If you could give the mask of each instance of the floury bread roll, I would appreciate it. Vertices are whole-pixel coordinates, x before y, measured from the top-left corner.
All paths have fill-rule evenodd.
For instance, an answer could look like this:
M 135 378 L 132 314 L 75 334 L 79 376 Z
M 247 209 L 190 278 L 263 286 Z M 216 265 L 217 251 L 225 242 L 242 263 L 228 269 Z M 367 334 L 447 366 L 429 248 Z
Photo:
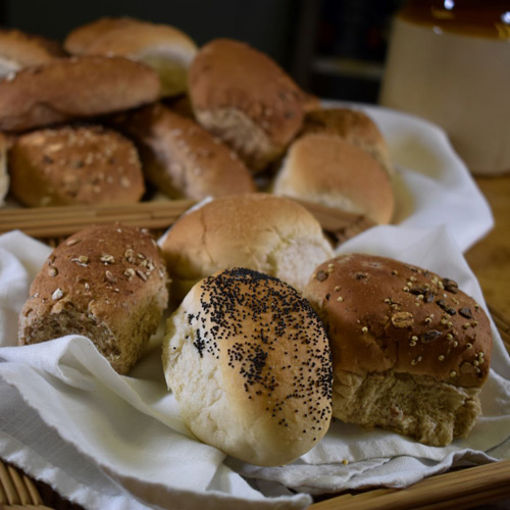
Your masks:
M 137 150 L 131 141 L 115 131 L 98 126 L 68 126 L 36 130 L 22 135 L 16 138 L 9 152 L 9 170 L 11 178 L 11 193 L 22 204 L 28 206 L 44 206 L 90 204 L 125 204 L 139 202 L 145 190 L 144 178 Z
M 91 23 L 77 28 L 68 35 L 64 44 L 69 53 L 77 55 L 90 55 L 121 56 L 142 62 L 153 68 L 158 74 L 162 83 L 161 92 L 162 96 L 170 96 L 182 93 L 187 89 L 187 68 L 197 52 L 197 46 L 190 37 L 177 28 L 164 24 L 158 24 L 126 17 L 120 18 L 102 18 Z
M 171 228 L 163 238 L 161 246 L 173 284 L 173 296 L 180 300 L 196 282 L 220 270 L 237 266 L 250 268 L 279 278 L 299 289 L 303 288 L 316 266 L 323 261 L 333 256 L 332 248 L 322 231 L 320 224 L 304 207 L 286 198 L 260 193 L 248 194 L 217 198 L 182 216 Z
M 351 213 L 363 215 L 376 224 L 385 224 L 390 222 L 394 211 L 394 194 L 390 177 L 380 164 L 365 151 L 335 135 L 324 133 L 311 133 L 301 137 L 292 143 L 273 184 L 273 193 L 310 202 Z
M 80 334 L 89 337 L 118 373 L 127 373 L 140 357 L 146 344 L 159 325 L 168 302 L 167 277 L 166 269 L 154 239 L 146 230 L 120 225 L 107 225 L 87 228 L 71 236 L 55 248 L 31 285 L 30 295 L 21 312 L 19 323 L 19 343 L 23 345 L 41 342 L 68 334 Z
M 157 189 L 172 198 L 188 198 L 199 200 L 209 196 L 216 197 L 226 195 L 253 192 L 257 190 L 251 173 L 237 155 L 228 147 L 192 120 L 173 112 L 169 108 L 157 103 L 129 113 L 119 115 L 116 124 L 137 142 L 143 162 L 144 173 Z
M 66 55 L 62 47 L 55 41 L 50 40 L 40 36 L 30 34 L 14 29 L 0 29 L 0 79 L 7 76 L 10 80 L 21 68 L 42 64 L 48 62 L 54 59 L 63 57 Z
M 355 145 L 369 153 L 380 163 L 390 176 L 394 174 L 394 169 L 391 162 L 387 145 L 385 140 L 380 130 L 377 125 L 370 116 L 360 110 L 345 108 L 320 108 L 318 107 L 307 112 L 305 116 L 302 129 L 300 135 L 312 133 L 323 133 L 334 134 Z
M 242 268 L 234 268 L 211 276 L 196 284 L 178 309 L 167 321 L 167 335 L 163 343 L 163 366 L 168 387 L 174 392 L 184 422 L 199 439 L 239 459 L 259 465 L 280 465 L 290 462 L 310 450 L 327 432 L 331 417 L 331 360 L 328 342 L 324 327 L 308 302 L 284 282 L 261 273 Z
M 74 119 L 83 119 L 115 112 L 121 111 L 155 101 L 160 95 L 160 81 L 157 74 L 149 66 L 120 57 L 85 56 L 79 57 L 56 59 L 47 63 L 22 69 L 11 78 L 0 81 L 0 130 L 17 132 L 58 123 L 67 122 Z
M 304 94 L 285 72 L 269 57 L 244 43 L 228 39 L 216 39 L 202 47 L 190 66 L 189 75 L 189 93 L 197 120 L 209 131 L 218 136 L 235 149 L 253 171 L 261 170 L 280 156 L 301 127 L 305 105 L 310 104 L 310 97 Z
M 448 445 L 455 438 L 468 436 L 481 410 L 478 394 L 489 373 L 492 339 L 488 317 L 475 301 L 460 290 L 455 282 L 424 269 L 387 258 L 361 254 L 342 255 L 319 266 L 305 289 L 305 294 L 326 324 L 333 356 L 333 415 L 343 421 L 371 427 L 380 427 L 410 436 L 421 442 L 436 446 Z

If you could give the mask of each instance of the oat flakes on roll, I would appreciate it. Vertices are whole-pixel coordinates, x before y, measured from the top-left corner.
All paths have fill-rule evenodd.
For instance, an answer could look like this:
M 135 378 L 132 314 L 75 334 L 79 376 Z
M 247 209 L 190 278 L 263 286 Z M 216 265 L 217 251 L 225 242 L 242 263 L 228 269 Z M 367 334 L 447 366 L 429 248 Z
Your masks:
M 460 290 L 455 282 L 424 269 L 387 258 L 361 254 L 348 254 L 334 258 L 318 267 L 305 290 L 305 294 L 326 324 L 333 356 L 333 415 L 342 421 L 386 429 L 410 436 L 423 443 L 436 446 L 448 445 L 453 439 L 468 436 L 482 409 L 478 396 L 489 372 L 492 343 L 489 321 L 483 309 L 470 297 Z
M 142 198 L 145 188 L 141 164 L 136 147 L 130 140 L 115 131 L 98 126 L 67 126 L 37 130 L 18 136 L 9 151 L 9 171 L 11 178 L 11 194 L 22 204 L 29 207 L 86 204 L 123 204 L 136 203 Z
M 175 394 L 183 420 L 197 438 L 239 459 L 259 465 L 281 465 L 292 461 L 311 449 L 327 432 L 331 417 L 331 358 L 327 337 L 323 325 L 309 303 L 291 287 L 278 279 L 244 268 L 233 268 L 205 278 L 194 286 L 178 309 L 167 321 L 167 334 L 163 344 L 163 365 L 168 386 Z
M 137 61 L 142 62 L 151 67 L 158 73 L 162 84 L 161 91 L 161 96 L 171 96 L 184 92 L 187 88 L 187 70 L 197 51 L 197 46 L 189 36 L 175 27 L 165 24 L 158 24 L 127 17 L 105 17 L 74 29 L 67 37 L 63 46 L 72 54 L 79 55 L 90 55 L 121 56 Z
M 43 64 L 22 69 L 13 78 L 0 81 L 0 130 L 18 132 L 57 123 L 63 123 L 75 119 L 84 119 L 137 107 L 157 100 L 160 93 L 160 81 L 158 76 L 149 66 L 120 57 L 85 56 L 56 59 Z
M 250 268 L 280 278 L 299 290 L 303 288 L 317 265 L 333 256 L 332 248 L 316 218 L 300 204 L 286 198 L 262 193 L 254 193 L 217 198 L 182 216 L 168 231 L 161 242 L 161 247 L 172 282 L 172 296 L 180 300 L 197 281 L 220 270 L 237 266 Z
M 137 142 L 143 162 L 144 174 L 156 187 L 161 192 L 172 198 L 187 198 L 199 200 L 210 196 L 214 197 L 234 194 L 254 192 L 256 188 L 252 175 L 245 165 L 231 149 L 213 136 L 194 121 L 171 111 L 161 104 L 156 103 L 129 113 L 119 115 L 114 123 Z
M 271 58 L 246 44 L 238 41 L 227 39 L 217 39 L 208 43 L 200 49 L 189 69 L 189 93 L 197 120 L 208 130 L 222 139 L 238 152 L 251 170 L 260 171 L 281 155 L 301 127 L 305 105 L 311 100 Z
M 140 357 L 146 344 L 159 325 L 168 303 L 167 273 L 157 245 L 149 232 L 143 229 L 117 224 L 89 227 L 71 236 L 54 249 L 30 287 L 30 296 L 24 305 L 19 318 L 19 343 L 23 345 L 42 342 L 68 334 L 79 334 L 87 336 L 118 373 L 127 373 Z

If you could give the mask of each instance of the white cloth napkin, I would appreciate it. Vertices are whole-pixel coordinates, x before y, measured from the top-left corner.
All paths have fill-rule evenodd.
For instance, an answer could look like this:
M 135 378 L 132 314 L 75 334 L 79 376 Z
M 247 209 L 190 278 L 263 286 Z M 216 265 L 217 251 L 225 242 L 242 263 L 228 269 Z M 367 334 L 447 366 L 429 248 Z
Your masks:
M 392 223 L 408 227 L 423 227 L 446 226 L 463 253 L 493 227 L 493 216 L 485 198 L 476 185 L 465 164 L 453 149 L 444 130 L 435 124 L 415 116 L 382 107 L 356 103 L 326 100 L 322 102 L 325 107 L 342 106 L 362 110 L 374 120 L 382 132 L 388 147 L 391 160 L 396 168 L 394 183 L 396 202 L 396 211 Z
M 21 347 L 16 346 L 17 315 L 27 297 L 29 284 L 50 250 L 44 245 L 18 232 L 11 232 L 0 237 L 0 398 L 0 457 L 17 465 L 27 473 L 52 485 L 60 494 L 89 508 L 137 509 L 146 508 L 212 509 L 247 508 L 306 508 L 311 502 L 310 494 L 381 485 L 402 487 L 435 473 L 463 463 L 481 463 L 510 456 L 510 359 L 495 329 L 492 370 L 482 393 L 483 414 L 469 438 L 443 448 L 425 446 L 398 435 L 381 431 L 366 431 L 356 426 L 335 423 L 326 436 L 315 448 L 291 465 L 277 468 L 261 468 L 227 458 L 217 450 L 193 439 L 181 422 L 173 396 L 167 392 L 163 379 L 158 342 L 127 377 L 116 374 L 85 337 L 71 335 L 41 344 Z M 460 287 L 484 305 L 480 289 L 455 243 L 445 229 L 408 229 L 401 227 L 376 227 L 342 245 L 339 252 L 359 251 L 390 256 L 428 268 L 457 281 Z

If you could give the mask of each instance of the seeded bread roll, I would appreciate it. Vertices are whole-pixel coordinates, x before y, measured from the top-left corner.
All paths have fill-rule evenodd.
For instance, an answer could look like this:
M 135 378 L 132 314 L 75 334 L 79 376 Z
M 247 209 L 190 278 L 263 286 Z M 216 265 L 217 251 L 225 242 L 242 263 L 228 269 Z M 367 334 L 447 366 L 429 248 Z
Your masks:
M 279 278 L 299 289 L 303 288 L 316 266 L 333 255 L 332 249 L 315 217 L 302 206 L 288 199 L 259 193 L 217 198 L 181 217 L 164 236 L 161 246 L 172 281 L 173 288 L 172 295 L 180 300 L 196 282 L 220 270 L 232 267 L 241 266 L 260 271 Z
M 384 138 L 377 125 L 370 116 L 360 110 L 356 110 L 348 108 L 317 108 L 307 112 L 305 116 L 301 134 L 318 133 L 322 133 L 335 134 L 364 150 L 374 157 L 387 172 L 391 177 L 395 172 L 391 163 L 388 149 Z
M 478 394 L 489 373 L 492 340 L 488 318 L 475 301 L 460 290 L 455 282 L 423 269 L 391 259 L 361 254 L 341 255 L 319 266 L 305 290 L 305 295 L 312 303 L 327 326 L 333 357 L 333 415 L 342 421 L 380 427 L 410 436 L 426 444 L 437 446 L 447 445 L 455 438 L 468 436 L 481 410 Z
M 9 176 L 7 170 L 7 156 L 9 143 L 7 137 L 0 133 L 0 206 L 4 205 L 4 199 L 7 194 L 9 190 Z
M 22 68 L 45 63 L 57 58 L 65 56 L 63 48 L 56 42 L 39 36 L 26 33 L 16 29 L 0 29 L 0 79 L 4 77 L 13 75 Z
M 186 90 L 187 70 L 190 63 L 197 51 L 196 45 L 191 38 L 180 30 L 169 25 L 152 23 L 127 17 L 120 18 L 102 18 L 91 23 L 77 28 L 68 35 L 64 43 L 65 47 L 71 54 L 80 55 L 90 55 L 121 56 L 142 62 L 153 68 L 158 74 L 162 83 L 161 94 L 167 96 L 179 94 Z
M 113 203 L 111 204 L 134 203 L 140 200 L 145 190 L 141 165 L 136 148 L 131 141 L 114 131 L 98 126 L 84 126 L 76 127 L 67 126 L 58 128 L 37 130 L 18 137 L 9 152 L 9 169 L 11 177 L 11 192 L 18 201 L 27 206 L 44 206 Z
M 160 82 L 157 74 L 146 65 L 120 57 L 85 56 L 57 59 L 42 65 L 30 67 L 21 70 L 13 77 L 0 81 L 0 131 L 21 131 L 76 119 L 87 118 L 128 109 L 154 101 L 159 97 Z
M 310 100 L 275 62 L 267 56 L 242 42 L 226 39 L 216 39 L 202 47 L 193 61 L 189 71 L 189 92 L 196 118 L 205 128 L 222 139 L 238 152 L 252 171 L 261 170 L 281 155 L 302 124 L 304 106 Z
M 172 198 L 188 198 L 199 200 L 209 196 L 219 196 L 257 191 L 252 175 L 235 153 L 192 120 L 181 116 L 160 104 L 153 104 L 129 114 L 120 115 L 116 124 L 139 143 L 145 175 L 159 190 Z
M 376 224 L 385 224 L 390 222 L 394 212 L 394 195 L 391 181 L 387 173 L 375 159 L 361 149 L 337 136 L 329 134 L 309 134 L 301 137 L 292 143 L 273 184 L 273 193 L 320 204 L 350 213 L 363 215 Z
M 327 337 L 323 325 L 308 303 L 292 287 L 277 279 L 248 269 L 234 268 L 209 277 L 195 285 L 176 312 L 167 320 L 167 335 L 163 343 L 163 365 L 168 386 L 175 394 L 183 420 L 198 438 L 241 460 L 260 465 L 281 465 L 292 461 L 311 449 L 327 432 L 331 417 L 331 360 Z
M 89 337 L 118 373 L 127 373 L 139 358 L 150 336 L 156 331 L 168 302 L 167 279 L 166 270 L 155 241 L 146 230 L 120 225 L 107 225 L 87 228 L 73 235 L 54 249 L 31 285 L 30 295 L 21 312 L 19 323 L 19 343 L 23 345 L 41 342 L 68 334 L 80 334 Z

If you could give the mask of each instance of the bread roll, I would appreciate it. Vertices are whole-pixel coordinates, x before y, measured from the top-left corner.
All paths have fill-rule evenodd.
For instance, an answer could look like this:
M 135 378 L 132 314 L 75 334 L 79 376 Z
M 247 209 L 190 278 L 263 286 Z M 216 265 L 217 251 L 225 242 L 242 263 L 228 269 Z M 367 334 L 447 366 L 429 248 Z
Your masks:
M 239 266 L 250 268 L 279 278 L 301 290 L 317 265 L 332 256 L 332 249 L 317 220 L 302 206 L 286 198 L 258 193 L 218 198 L 183 216 L 175 223 L 163 238 L 161 246 L 173 284 L 173 294 L 180 300 L 196 282 L 222 269 Z
M 13 78 L 0 81 L 0 131 L 22 131 L 55 123 L 67 122 L 72 119 L 86 118 L 123 110 L 154 101 L 159 97 L 160 83 L 157 74 L 150 68 L 142 64 L 119 57 L 105 57 L 95 56 L 58 59 L 42 65 L 22 69 Z
M 282 154 L 302 125 L 304 105 L 309 99 L 272 59 L 244 43 L 227 39 L 216 39 L 202 47 L 190 66 L 189 75 L 189 92 L 196 118 L 205 128 L 221 138 L 237 151 L 251 169 L 255 171 L 261 170 Z
M 374 157 L 387 172 L 391 177 L 395 173 L 391 162 L 387 145 L 385 140 L 377 125 L 370 116 L 360 110 L 345 108 L 318 108 L 307 111 L 305 117 L 301 134 L 318 133 L 322 133 L 335 134 L 364 150 Z
M 161 191 L 172 198 L 188 198 L 199 200 L 208 196 L 220 196 L 239 193 L 254 192 L 256 188 L 252 175 L 235 153 L 192 120 L 179 115 L 159 103 L 142 108 L 130 114 L 121 115 L 117 120 L 117 125 L 136 140 L 139 145 L 143 163 L 144 172 L 148 179 Z
M 195 285 L 176 312 L 168 320 L 166 337 L 163 343 L 163 365 L 168 386 L 174 393 L 184 422 L 201 441 L 210 444 L 239 459 L 259 465 L 278 465 L 290 462 L 310 450 L 327 432 L 331 417 L 331 357 L 324 327 L 308 303 L 292 288 L 280 280 L 243 268 L 234 268 L 209 277 Z
M 9 176 L 7 170 L 7 159 L 8 147 L 9 143 L 7 137 L 0 132 L 0 206 L 4 205 L 4 200 L 9 190 Z
M 343 421 L 371 427 L 380 427 L 410 436 L 421 442 L 436 446 L 448 445 L 455 437 L 467 437 L 481 411 L 479 392 L 489 373 L 492 340 L 488 318 L 475 301 L 460 290 L 455 282 L 424 269 L 387 258 L 361 254 L 347 254 L 319 265 L 304 292 L 327 326 L 333 357 L 333 415 Z
M 27 206 L 47 206 L 80 204 L 123 203 L 134 203 L 140 200 L 145 190 L 142 171 L 137 151 L 132 142 L 115 131 L 96 126 L 84 126 L 76 127 L 66 126 L 58 128 L 38 130 L 17 137 L 9 153 L 9 169 L 11 177 L 11 190 L 14 197 L 21 203 Z
M 198 49 L 192 39 L 180 30 L 169 25 L 152 23 L 131 18 L 102 18 L 91 23 L 77 28 L 68 35 L 64 43 L 65 47 L 71 54 L 80 55 L 90 55 L 121 56 L 142 62 L 153 68 L 158 74 L 162 83 L 161 92 L 162 96 L 170 96 L 179 94 L 187 90 L 187 70 Z
M 89 227 L 73 235 L 54 249 L 31 285 L 30 294 L 20 314 L 19 327 L 19 343 L 23 345 L 41 342 L 68 334 L 80 334 L 89 337 L 118 373 L 127 373 L 139 358 L 150 336 L 156 331 L 168 302 L 167 277 L 165 266 L 154 240 L 146 230 L 120 225 Z
M 376 224 L 390 223 L 394 210 L 394 195 L 391 181 L 386 172 L 376 160 L 361 149 L 334 135 L 328 134 L 309 134 L 301 137 L 292 143 L 273 184 L 273 193 L 312 202 L 351 213 L 364 215 Z
M 55 41 L 50 40 L 43 37 L 30 34 L 14 29 L 0 29 L 0 79 L 4 77 L 13 77 L 16 72 L 25 67 L 43 64 L 57 58 L 65 56 L 63 48 Z

